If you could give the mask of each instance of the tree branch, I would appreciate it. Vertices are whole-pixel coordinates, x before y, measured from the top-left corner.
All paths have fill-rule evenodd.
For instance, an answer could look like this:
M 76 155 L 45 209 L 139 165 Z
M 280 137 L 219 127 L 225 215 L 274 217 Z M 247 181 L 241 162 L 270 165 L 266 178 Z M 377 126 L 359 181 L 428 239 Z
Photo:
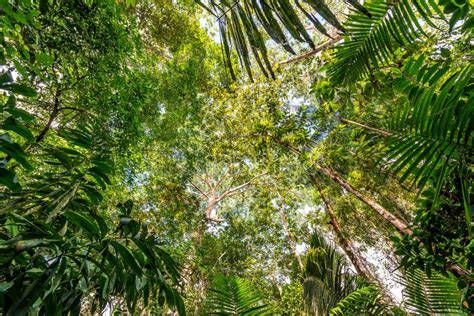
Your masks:
M 343 36 L 338 35 L 334 37 L 334 38 L 310 51 L 298 56 L 278 63 L 278 65 L 285 65 L 300 61 L 305 59 L 318 53 L 327 49 L 343 39 Z
M 217 202 L 221 201 L 223 198 L 239 193 L 238 191 L 242 189 L 251 184 L 254 180 L 267 174 L 267 172 L 263 173 L 254 177 L 248 181 L 240 185 L 233 188 L 229 189 L 217 198 Z
M 54 98 L 53 109 L 50 115 L 50 117 L 47 123 L 43 129 L 37 136 L 35 140 L 36 142 L 37 143 L 42 141 L 51 127 L 52 124 L 56 118 L 59 112 L 60 108 L 59 109 L 60 101 L 61 91 L 58 87 L 57 89 Z
M 192 182 L 190 182 L 191 186 L 192 186 L 202 195 L 208 199 L 209 199 L 208 195 L 202 190 Z

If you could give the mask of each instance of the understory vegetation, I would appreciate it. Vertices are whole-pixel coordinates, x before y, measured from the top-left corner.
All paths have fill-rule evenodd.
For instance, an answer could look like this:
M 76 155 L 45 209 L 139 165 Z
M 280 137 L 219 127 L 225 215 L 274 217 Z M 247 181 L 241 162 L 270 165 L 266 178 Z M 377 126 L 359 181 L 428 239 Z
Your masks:
M 0 313 L 7 316 L 34 315 L 468 315 L 474 314 L 473 170 L 474 162 L 473 1 L 461 0 L 304 0 L 0 0 Z

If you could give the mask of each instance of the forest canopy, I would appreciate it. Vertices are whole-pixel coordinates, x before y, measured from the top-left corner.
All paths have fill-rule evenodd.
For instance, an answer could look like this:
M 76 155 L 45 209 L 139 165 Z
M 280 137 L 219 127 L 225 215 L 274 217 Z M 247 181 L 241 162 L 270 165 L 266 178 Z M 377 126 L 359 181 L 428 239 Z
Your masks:
M 473 171 L 474 161 L 473 2 L 464 0 L 302 0 L 0 0 L 0 314 L 5 315 L 470 315 L 474 313 Z

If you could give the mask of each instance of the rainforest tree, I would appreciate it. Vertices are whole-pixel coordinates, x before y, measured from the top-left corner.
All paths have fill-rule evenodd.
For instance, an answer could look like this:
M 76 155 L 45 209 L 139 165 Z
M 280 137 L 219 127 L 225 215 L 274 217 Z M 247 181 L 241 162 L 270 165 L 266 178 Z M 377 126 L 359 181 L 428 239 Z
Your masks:
M 472 2 L 456 0 L 420 1 L 294 1 L 82 0 L 0 0 L 0 309 L 4 315 L 107 313 L 204 315 L 291 314 L 338 315 L 471 314 L 474 309 L 472 189 L 474 102 L 472 92 Z

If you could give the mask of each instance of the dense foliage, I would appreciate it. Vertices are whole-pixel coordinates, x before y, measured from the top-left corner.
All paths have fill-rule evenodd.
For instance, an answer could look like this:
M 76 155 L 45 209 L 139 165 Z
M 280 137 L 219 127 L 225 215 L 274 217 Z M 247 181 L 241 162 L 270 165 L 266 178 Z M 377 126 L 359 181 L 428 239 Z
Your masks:
M 0 313 L 7 315 L 105 314 L 278 315 L 345 315 L 468 314 L 474 312 L 473 169 L 473 138 L 474 116 L 472 50 L 473 4 L 464 0 L 342 1 L 243 0 L 239 1 L 139 0 L 0 0 Z

